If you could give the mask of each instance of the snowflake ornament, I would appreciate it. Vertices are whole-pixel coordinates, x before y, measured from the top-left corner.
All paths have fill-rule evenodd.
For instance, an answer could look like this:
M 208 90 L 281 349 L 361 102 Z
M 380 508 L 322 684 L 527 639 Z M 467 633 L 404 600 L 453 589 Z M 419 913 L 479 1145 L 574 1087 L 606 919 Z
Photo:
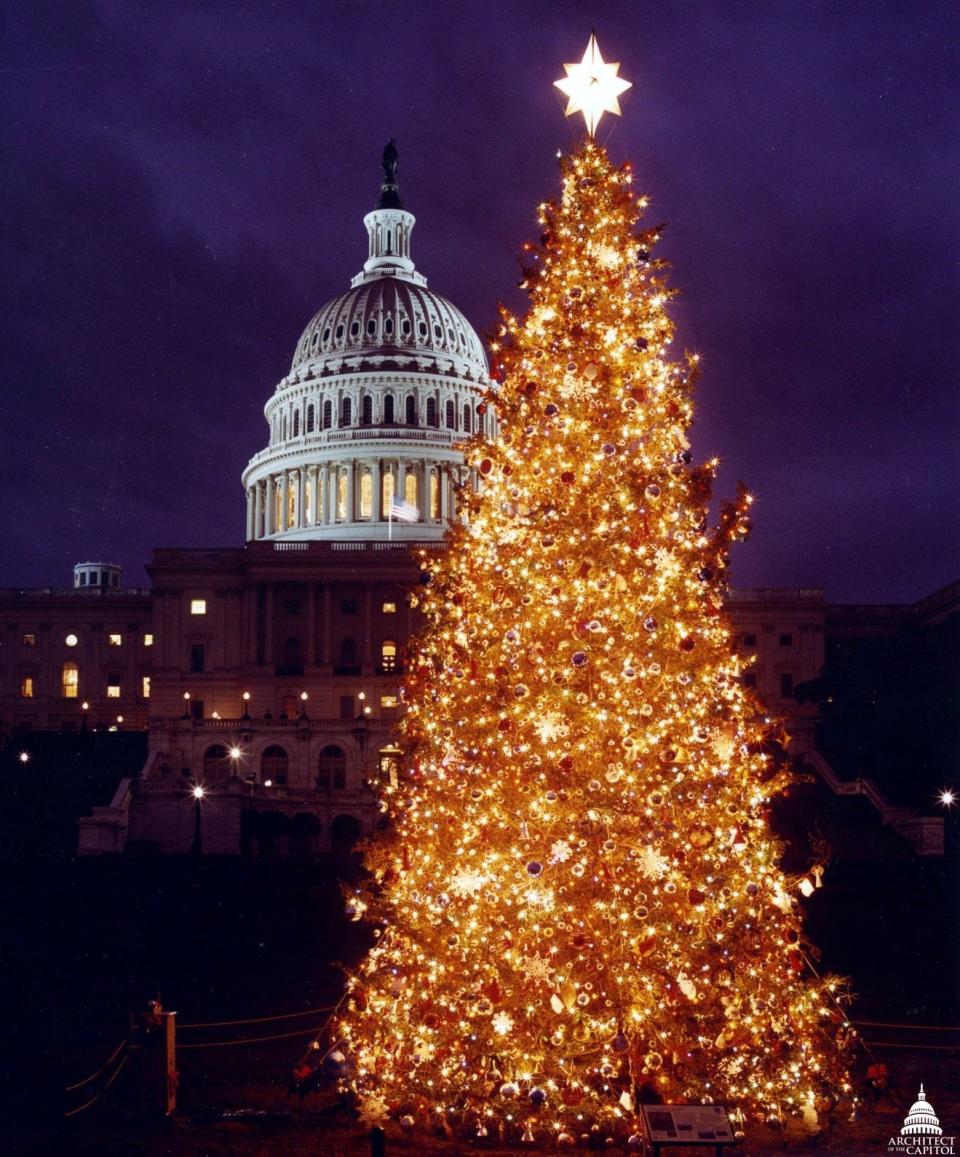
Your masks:
M 666 874 L 670 863 L 654 848 L 648 846 L 643 851 L 640 858 L 640 869 L 643 874 L 653 879 L 657 879 Z
M 492 1025 L 496 1033 L 504 1036 L 510 1033 L 514 1024 L 513 1019 L 505 1012 L 498 1012 L 492 1019 Z
M 527 980 L 538 982 L 550 982 L 553 975 L 553 968 L 548 960 L 538 955 L 531 955 L 521 960 L 520 969 Z
M 553 843 L 551 847 L 551 863 L 564 863 L 572 856 L 573 850 L 570 844 L 564 840 L 558 840 Z
M 477 894 L 482 889 L 486 882 L 486 878 L 481 873 L 468 871 L 462 871 L 451 881 L 450 890 L 456 895 L 467 897 Z
M 372 1128 L 381 1124 L 387 1119 L 389 1113 L 387 1103 L 380 1097 L 376 1095 L 367 1095 L 362 1098 L 360 1106 L 360 1121 L 365 1127 Z
M 545 714 L 536 724 L 536 729 L 542 742 L 547 744 L 556 740 L 567 734 L 569 728 L 564 718 L 559 713 Z

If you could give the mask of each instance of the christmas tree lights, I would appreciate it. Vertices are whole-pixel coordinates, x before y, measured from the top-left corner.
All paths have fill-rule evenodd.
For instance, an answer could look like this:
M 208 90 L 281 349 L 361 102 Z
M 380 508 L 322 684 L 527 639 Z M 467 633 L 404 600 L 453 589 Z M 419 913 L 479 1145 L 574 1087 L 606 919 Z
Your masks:
M 645 202 L 632 192 L 630 168 L 614 168 L 604 149 L 589 140 L 562 162 L 562 199 L 540 207 L 541 242 L 526 247 L 522 263 L 531 306 L 523 321 L 505 312 L 494 351 L 499 438 L 468 446 L 468 461 L 482 482 L 479 494 L 462 493 L 463 522 L 451 531 L 447 552 L 424 555 L 418 602 L 426 624 L 409 655 L 401 730 L 405 775 L 384 793 L 390 825 L 366 850 L 371 882 L 351 896 L 351 914 L 374 921 L 376 943 L 350 982 L 349 1008 L 335 1027 L 350 1065 L 343 1078 L 369 1120 L 390 1116 L 405 1126 L 547 1144 L 635 1134 L 638 1096 L 677 1102 L 722 1102 L 763 1118 L 793 1114 L 810 1123 L 848 1087 L 841 983 L 808 971 L 798 902 L 801 880 L 784 875 L 768 819 L 768 803 L 790 781 L 780 728 L 746 686 L 723 608 L 730 545 L 750 532 L 750 496 L 742 489 L 708 529 L 708 506 L 717 462 L 693 465 L 688 438 L 697 356 L 674 357 L 663 264 L 651 256 L 658 230 L 636 231 Z

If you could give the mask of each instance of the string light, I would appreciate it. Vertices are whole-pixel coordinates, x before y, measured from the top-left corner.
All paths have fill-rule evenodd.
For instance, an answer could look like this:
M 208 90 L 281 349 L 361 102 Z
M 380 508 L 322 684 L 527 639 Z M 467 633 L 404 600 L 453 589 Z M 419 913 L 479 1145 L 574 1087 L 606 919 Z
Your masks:
M 604 150 L 588 140 L 562 167 L 562 199 L 540 207 L 541 243 L 526 247 L 522 264 L 531 307 L 524 321 L 505 311 L 493 351 L 500 438 L 470 444 L 467 461 L 482 482 L 442 554 L 424 554 L 416 602 L 426 623 L 412 647 L 403 684 L 403 777 L 382 788 L 391 826 L 367 847 L 370 883 L 350 889 L 348 914 L 372 921 L 376 943 L 349 983 L 349 1006 L 333 1027 L 351 1066 L 343 1081 L 370 1124 L 390 1115 L 408 1129 L 432 1130 L 439 1117 L 466 1139 L 494 1131 L 506 1142 L 598 1135 L 624 1141 L 637 1131 L 635 1093 L 647 1084 L 666 1102 L 724 1101 L 761 1120 L 792 1113 L 808 1125 L 848 1084 L 843 981 L 809 973 L 798 896 L 819 887 L 822 868 L 791 878 L 778 867 L 780 849 L 768 826 L 768 804 L 791 780 L 783 749 L 789 740 L 746 685 L 723 608 L 731 545 L 749 535 L 751 498 L 742 488 L 707 526 L 716 461 L 695 465 L 688 440 L 698 357 L 675 357 L 663 264 L 652 256 L 657 230 L 635 231 L 641 208 L 626 169 L 613 168 Z

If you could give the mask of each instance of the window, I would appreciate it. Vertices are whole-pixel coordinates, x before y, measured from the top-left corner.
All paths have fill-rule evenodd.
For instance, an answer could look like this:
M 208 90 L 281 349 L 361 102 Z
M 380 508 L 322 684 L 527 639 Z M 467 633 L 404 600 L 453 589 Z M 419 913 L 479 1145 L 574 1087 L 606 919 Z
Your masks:
M 108 699 L 119 699 L 121 696 L 121 686 L 119 680 L 119 676 L 109 676 L 107 683 L 107 690 L 106 694 Z
M 220 744 L 207 748 L 204 753 L 202 765 L 203 777 L 204 781 L 227 779 L 232 771 L 229 754 L 226 748 Z
M 398 703 L 397 695 L 384 695 L 380 697 L 380 707 L 388 709 L 396 708 Z
M 301 603 L 299 599 L 287 598 L 283 598 L 282 603 L 283 613 L 289 615 L 298 615 L 301 611 Z
M 205 644 L 199 643 L 190 644 L 190 653 L 189 668 L 191 673 L 202 673 L 205 668 Z
M 22 645 L 25 647 L 36 647 L 36 635 L 33 633 L 24 633 L 22 636 Z
M 64 641 L 66 646 L 72 648 L 77 646 L 78 642 L 78 635 L 71 633 L 66 636 Z
M 395 423 L 395 405 L 393 395 L 387 395 L 383 401 L 383 422 L 390 424 Z
M 294 718 L 298 715 L 301 702 L 295 694 L 287 694 L 282 696 L 281 703 L 281 718 L 288 720 Z
M 411 326 L 410 322 L 408 318 L 403 318 L 401 325 L 401 331 L 404 336 L 409 336 L 411 331 Z
M 205 599 L 196 598 L 190 600 L 190 614 L 194 616 L 201 616 L 207 614 L 207 603 Z
M 779 645 L 782 647 L 792 647 L 793 643 L 793 638 L 792 634 L 780 634 L 779 639 Z
M 446 419 L 446 426 L 450 429 L 455 429 L 456 425 L 455 410 L 455 405 L 452 400 L 448 400 L 445 407 Z
M 463 429 L 467 432 L 471 432 L 471 410 L 469 405 L 465 405 L 463 408 Z
M 339 701 L 339 716 L 340 720 L 353 720 L 356 714 L 355 709 L 354 697 L 351 695 L 341 695 Z
M 63 665 L 61 679 L 61 693 L 64 698 L 69 698 L 74 699 L 78 697 L 78 685 L 79 677 L 77 664 L 73 662 L 68 662 Z
M 154 635 L 151 633 L 146 633 L 143 639 L 143 643 L 145 647 L 152 647 L 154 642 Z
M 275 785 L 285 785 L 287 781 L 289 764 L 287 752 L 281 745 L 271 745 L 264 750 L 261 761 L 261 780 L 265 783 L 269 780 Z
M 405 476 L 404 485 L 404 500 L 414 506 L 418 506 L 418 480 L 415 474 L 409 473 Z
M 341 640 L 340 649 L 340 664 L 343 666 L 353 666 L 356 662 L 356 645 L 355 640 L 351 637 L 347 637 Z
M 355 599 L 345 599 L 341 601 L 341 613 L 346 614 L 357 614 L 357 603 Z
M 150 699 L 151 683 L 151 676 L 142 676 L 141 687 L 141 694 L 143 699 Z
M 204 700 L 192 699 L 190 702 L 190 714 L 192 719 L 196 721 L 202 721 L 204 717 Z
M 388 601 L 382 603 L 382 614 L 396 614 L 397 606 L 395 602 Z
M 287 415 L 283 415 L 282 420 L 282 440 L 285 441 L 287 440 L 288 423 Z
M 755 673 L 748 673 L 743 676 L 743 683 L 745 687 L 755 688 L 757 684 L 757 678 Z
M 433 470 L 430 475 L 430 517 L 437 520 L 440 516 L 440 480 L 438 474 Z
M 372 516 L 373 500 L 373 483 L 371 474 L 368 472 L 363 472 L 360 478 L 359 517 L 362 519 L 370 519 Z
M 367 334 L 371 336 L 376 335 L 377 325 L 375 318 L 370 318 L 367 323 Z
M 385 640 L 381 646 L 381 673 L 391 673 L 395 671 L 397 667 L 397 647 L 396 643 L 390 640 Z
M 414 426 L 417 424 L 416 409 L 416 398 L 412 395 L 407 395 L 405 402 L 405 424 L 409 426 Z
M 399 748 L 391 745 L 380 749 L 378 753 L 378 771 L 381 782 L 392 787 L 396 787 L 399 775 L 401 752 Z
M 112 647 L 121 647 L 123 642 L 122 635 L 118 633 L 110 633 L 108 636 L 108 645 Z
M 384 331 L 387 336 L 392 336 L 393 332 L 393 321 L 391 317 L 387 317 L 384 322 Z
M 366 425 L 371 425 L 373 421 L 373 400 L 371 395 L 367 394 L 362 398 L 361 411 L 361 424 Z
M 87 585 L 87 572 L 81 572 L 79 576 L 79 586 L 83 587 Z
M 315 428 L 315 406 L 311 404 L 307 407 L 306 416 L 306 433 L 312 433 Z
M 792 673 L 780 673 L 780 698 L 790 698 L 793 694 L 793 677 Z
M 341 411 L 341 426 L 349 426 L 352 419 L 352 405 L 350 397 L 347 397 L 342 400 Z
M 293 419 L 293 437 L 298 437 L 300 432 L 300 412 L 298 410 L 294 412 Z
M 428 398 L 426 408 L 426 423 L 428 426 L 435 427 L 439 426 L 437 410 L 437 404 L 435 398 Z
M 35 690 L 34 677 L 31 675 L 21 676 L 20 683 L 20 688 L 19 692 L 20 698 L 31 699 L 35 696 Z
M 418 323 L 418 332 L 421 337 L 426 337 L 428 332 L 427 324 L 422 321 Z
M 317 784 L 321 787 L 331 787 L 336 790 L 343 790 L 346 785 L 346 757 L 344 751 L 336 745 L 328 745 L 322 749 L 319 758 Z
M 752 633 L 747 633 L 742 636 L 743 646 L 747 648 L 753 648 L 757 646 L 756 635 Z
M 323 429 L 329 429 L 332 425 L 332 402 L 328 400 L 323 403 L 322 416 L 322 421 Z
M 347 476 L 346 471 L 340 470 L 337 476 L 336 507 L 336 518 L 341 521 L 346 521 L 348 517 L 347 508 Z
M 351 323 L 350 330 L 350 335 L 355 338 L 359 336 L 360 330 L 360 324 L 359 320 L 355 320 Z

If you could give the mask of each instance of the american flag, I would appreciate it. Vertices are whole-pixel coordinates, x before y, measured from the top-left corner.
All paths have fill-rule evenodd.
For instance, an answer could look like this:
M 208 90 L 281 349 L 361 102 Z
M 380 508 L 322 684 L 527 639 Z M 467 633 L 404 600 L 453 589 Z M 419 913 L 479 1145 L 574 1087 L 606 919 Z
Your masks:
M 393 497 L 390 507 L 390 518 L 408 522 L 416 522 L 419 518 L 419 509 L 415 504 Z

